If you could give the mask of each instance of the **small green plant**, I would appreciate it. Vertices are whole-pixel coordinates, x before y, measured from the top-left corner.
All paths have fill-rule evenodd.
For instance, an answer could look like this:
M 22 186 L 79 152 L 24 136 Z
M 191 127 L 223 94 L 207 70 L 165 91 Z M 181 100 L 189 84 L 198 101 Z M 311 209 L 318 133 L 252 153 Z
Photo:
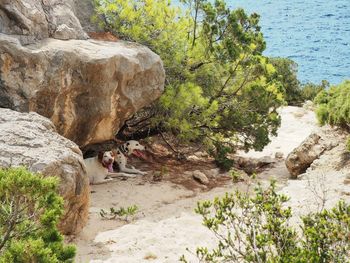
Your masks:
M 231 177 L 233 182 L 235 183 L 240 182 L 245 180 L 243 179 L 241 173 L 240 175 L 239 171 L 235 170 L 232 170 L 231 173 Z
M 152 181 L 154 182 L 158 182 L 162 180 L 163 178 L 169 174 L 169 171 L 167 167 L 163 165 L 163 167 L 162 165 L 160 171 L 155 171 L 153 174 Z
M 63 237 L 59 232 L 57 228 L 58 221 L 63 212 L 63 199 L 57 193 L 58 179 L 53 177 L 44 177 L 39 174 L 34 174 L 23 168 L 10 168 L 6 169 L 0 169 L 0 263 L 17 263 L 38 262 L 42 263 L 73 262 L 75 254 L 75 246 L 64 246 Z
M 289 224 L 292 214 L 291 208 L 285 205 L 289 198 L 284 195 L 276 193 L 274 182 L 265 190 L 259 187 L 255 189 L 255 195 L 251 196 L 247 193 L 236 192 L 231 194 L 227 194 L 222 198 L 215 198 L 213 202 L 205 201 L 198 203 L 196 212 L 202 216 L 204 225 L 214 233 L 218 240 L 218 246 L 211 251 L 205 247 L 197 247 L 196 254 L 201 262 L 272 262 L 305 263 L 312 262 L 316 263 L 335 262 L 350 262 L 350 206 L 341 200 L 333 209 L 309 214 L 302 218 L 301 231 L 297 230 Z M 184 255 L 179 259 L 183 262 L 187 262 Z
M 103 209 L 100 210 L 100 215 L 102 218 L 109 219 L 116 219 L 117 217 L 121 218 L 126 221 L 128 221 L 129 217 L 128 219 L 129 216 L 133 217 L 137 212 L 138 211 L 138 207 L 135 205 L 131 205 L 133 206 L 125 207 L 127 208 L 121 207 L 118 209 L 111 207 L 109 212 L 107 212 Z
M 216 143 L 214 144 L 215 148 L 211 149 L 209 153 L 215 160 L 215 164 L 221 169 L 225 171 L 229 171 L 233 166 L 234 165 L 234 161 L 233 160 L 228 158 L 228 154 L 232 153 L 233 152 L 233 148 L 229 146 L 225 146 L 225 145 L 218 143 Z

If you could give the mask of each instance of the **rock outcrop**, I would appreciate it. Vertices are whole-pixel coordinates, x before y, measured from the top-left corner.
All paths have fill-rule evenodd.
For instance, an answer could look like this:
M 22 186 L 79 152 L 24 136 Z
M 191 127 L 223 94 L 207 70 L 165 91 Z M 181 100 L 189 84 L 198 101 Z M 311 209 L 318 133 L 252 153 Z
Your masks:
M 50 37 L 60 39 L 87 39 L 88 37 L 82 28 L 79 20 L 73 12 L 75 5 L 71 0 L 44 0 L 40 1 L 34 0 L 0 0 L 0 32 L 5 34 L 17 36 L 23 44 L 33 43 L 37 39 L 42 39 Z
M 350 178 L 350 153 L 347 151 L 345 143 L 346 141 L 344 136 L 339 131 L 335 132 L 329 129 L 328 135 L 333 141 L 337 140 L 338 145 L 329 150 L 325 150 L 321 156 L 313 162 L 309 168 L 297 178 L 300 180 L 289 180 L 288 184 L 281 192 L 292 198 L 285 205 L 293 208 L 293 215 L 305 215 L 311 212 L 318 212 L 324 208 L 331 209 L 341 199 L 348 203 L 350 202 L 350 191 L 348 178 Z M 300 222 L 292 218 L 291 223 L 296 222 Z M 325 137 L 321 137 L 321 140 Z
M 160 96 L 163 90 L 165 75 L 161 60 L 158 56 L 147 48 L 138 44 L 123 42 L 109 42 L 89 40 L 73 40 L 65 41 L 54 39 L 46 39 L 32 45 L 22 46 L 16 39 L 0 33 L 0 106 L 23 112 L 34 111 L 52 120 L 60 134 L 74 141 L 80 146 L 112 139 L 126 119 L 143 107 L 147 105 Z
M 164 88 L 165 74 L 161 59 L 148 48 L 134 43 L 120 41 L 112 42 L 85 40 L 87 36 L 74 12 L 79 13 L 84 25 L 89 26 L 88 19 L 92 13 L 93 8 L 90 0 L 83 1 L 69 0 L 0 0 L 0 106 L 23 112 L 35 111 L 41 115 L 51 119 L 59 133 L 77 143 L 80 147 L 112 139 L 126 119 L 143 107 L 148 105 L 160 96 Z M 82 15 L 85 8 L 89 14 Z
M 194 170 L 192 174 L 193 178 L 202 184 L 207 185 L 209 184 L 209 180 L 206 175 L 202 172 L 198 170 Z
M 65 213 L 60 223 L 60 228 L 64 234 L 69 234 L 79 232 L 86 222 L 88 214 L 89 196 L 89 186 L 83 161 L 82 154 L 77 145 L 56 133 L 54 125 L 50 120 L 35 113 L 21 113 L 6 109 L 0 109 L 0 167 L 23 166 L 34 172 L 39 172 L 47 176 L 56 176 L 60 178 L 60 182 L 59 191 L 65 201 Z
M 100 29 L 97 24 L 97 23 L 92 22 L 91 18 L 94 14 L 94 7 L 93 0 L 71 0 L 74 7 L 74 12 L 79 20 L 81 24 L 81 25 L 86 32 L 93 32 L 100 31 Z
M 288 170 L 292 178 L 296 179 L 298 175 L 304 173 L 308 167 L 326 151 L 330 150 L 335 147 L 340 143 L 339 138 L 343 138 L 344 136 L 340 130 L 336 130 L 326 126 L 313 133 L 301 143 L 301 145 L 294 149 L 287 157 L 285 163 Z M 337 136 L 334 135 L 337 134 Z
M 236 168 L 242 170 L 248 174 L 251 175 L 255 173 L 261 172 L 268 167 L 277 162 L 276 159 L 274 159 L 269 156 L 262 157 L 258 158 L 253 158 L 238 156 L 233 156 L 233 160 Z

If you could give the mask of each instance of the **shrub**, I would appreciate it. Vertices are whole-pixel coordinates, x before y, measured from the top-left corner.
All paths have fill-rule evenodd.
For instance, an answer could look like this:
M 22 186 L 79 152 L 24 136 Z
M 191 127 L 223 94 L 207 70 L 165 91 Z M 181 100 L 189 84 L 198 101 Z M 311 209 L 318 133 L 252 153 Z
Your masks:
M 308 83 L 302 85 L 301 90 L 301 96 L 303 100 L 304 101 L 308 100 L 313 101 L 319 93 L 324 91 L 329 88 L 329 82 L 325 80 L 322 80 L 320 84 Z
M 224 147 L 248 149 L 260 149 L 269 142 L 269 134 L 275 134 L 280 122 L 276 109 L 283 103 L 283 92 L 279 81 L 274 78 L 275 69 L 262 54 L 265 44 L 259 25 L 259 15 L 255 13 L 248 15 L 243 9 L 229 10 L 224 1 L 188 0 L 181 0 L 182 8 L 174 6 L 167 0 L 133 0 L 129 1 L 119 0 L 95 0 L 96 18 L 103 29 L 112 31 L 123 38 L 144 44 L 161 56 L 166 72 L 166 85 L 164 95 L 153 105 L 140 112 L 127 122 L 118 134 L 121 139 L 140 138 L 161 132 L 167 132 L 177 138 L 177 142 L 204 144 L 209 149 L 215 147 L 214 142 L 218 141 Z
M 297 77 L 298 69 L 298 65 L 294 61 L 287 58 L 271 57 L 268 61 L 276 68 L 275 76 L 280 82 L 284 89 L 285 99 L 288 105 L 301 106 L 305 101 L 309 100 L 313 101 L 319 92 L 323 91 L 329 87 L 329 82 L 323 79 L 320 84 L 316 84 L 312 83 L 301 84 Z
M 221 169 L 225 171 L 229 171 L 233 166 L 234 165 L 234 161 L 233 160 L 228 158 L 227 155 L 230 153 L 232 153 L 232 148 L 227 146 L 219 145 L 221 144 L 216 143 L 214 148 L 210 151 L 211 156 L 213 156 L 215 160 L 215 164 Z
M 350 119 L 350 81 L 348 80 L 340 84 L 341 85 L 331 87 L 328 91 L 323 91 L 316 97 L 315 101 L 318 105 L 317 113 L 319 122 L 322 124 L 327 124 L 334 125 L 349 129 Z
M 269 58 L 269 62 L 275 67 L 276 71 L 275 75 L 279 80 L 284 89 L 285 99 L 288 105 L 292 105 L 299 106 L 302 104 L 303 100 L 302 92 L 299 81 L 297 78 L 298 67 L 297 63 L 290 59 L 277 57 Z
M 131 205 L 133 206 L 125 207 L 127 208 L 121 207 L 118 209 L 111 207 L 109 212 L 107 212 L 103 209 L 100 210 L 100 215 L 102 218 L 109 219 L 115 219 L 118 217 L 122 218 L 126 221 L 128 221 L 128 217 L 130 216 L 132 217 L 137 213 L 138 209 L 139 208 L 135 205 Z
M 206 262 L 286 262 L 290 263 L 325 262 L 350 262 L 350 206 L 341 200 L 333 209 L 310 214 L 302 218 L 301 231 L 297 231 L 288 223 L 293 214 L 291 208 L 286 206 L 287 196 L 276 193 L 275 185 L 273 182 L 265 191 L 259 186 L 255 191 L 255 195 L 251 196 L 247 193 L 236 192 L 232 194 L 227 194 L 222 198 L 216 198 L 213 202 L 209 201 L 199 202 L 196 210 L 203 218 L 203 224 L 214 233 L 218 239 L 218 247 L 211 251 L 204 247 L 197 248 L 196 253 L 200 260 Z M 180 260 L 187 262 L 183 255 Z
M 63 200 L 57 193 L 57 178 L 51 177 L 44 178 L 41 174 L 33 174 L 24 168 L 10 168 L 6 169 L 0 169 L 0 263 L 15 263 L 40 262 L 44 263 L 65 262 L 72 262 L 75 255 L 75 248 L 72 246 L 65 246 L 63 243 L 63 237 L 59 232 L 57 228 L 58 221 L 63 212 Z
M 324 90 L 319 93 L 315 98 L 315 102 L 317 106 L 316 112 L 317 118 L 321 125 L 328 124 L 338 126 L 348 131 L 350 130 L 350 80 L 347 80 L 340 84 L 341 85 L 331 87 L 329 90 Z M 350 152 L 350 136 L 348 139 L 347 148 Z

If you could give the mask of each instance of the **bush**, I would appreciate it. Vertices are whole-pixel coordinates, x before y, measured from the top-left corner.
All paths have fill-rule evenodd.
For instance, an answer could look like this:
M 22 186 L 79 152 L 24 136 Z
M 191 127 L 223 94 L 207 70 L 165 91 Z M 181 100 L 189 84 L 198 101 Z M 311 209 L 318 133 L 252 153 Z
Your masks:
M 350 131 L 350 80 L 347 80 L 337 86 L 332 86 L 328 91 L 326 90 L 321 91 L 315 98 L 315 102 L 317 105 L 316 113 L 318 121 L 322 125 L 329 124 L 333 126 L 338 126 L 342 128 L 347 131 Z M 350 136 L 347 141 L 346 147 L 350 152 Z
M 318 106 L 317 111 L 318 120 L 322 125 L 327 124 L 339 126 L 344 128 L 349 129 L 350 119 L 350 81 L 348 80 L 340 84 L 341 85 L 331 87 L 328 91 L 323 91 L 314 99 Z
M 269 62 L 276 68 L 275 76 L 280 82 L 284 89 L 285 99 L 288 105 L 297 106 L 301 106 L 304 102 L 308 100 L 313 101 L 319 92 L 323 91 L 329 87 L 329 82 L 323 79 L 320 84 L 316 84 L 312 83 L 301 84 L 297 78 L 298 66 L 294 61 L 287 58 L 271 57 L 273 58 L 269 58 Z
M 215 161 L 215 164 L 221 169 L 225 171 L 229 171 L 233 166 L 234 165 L 234 161 L 233 160 L 228 158 L 227 155 L 230 153 L 232 153 L 232 149 L 231 147 L 223 146 L 217 143 L 216 143 L 214 148 L 210 151 L 210 155 L 214 157 Z
M 288 105 L 300 106 L 304 102 L 303 98 L 299 80 L 297 78 L 298 67 L 297 63 L 290 59 L 286 58 L 273 57 L 269 58 L 269 62 L 275 67 L 276 71 L 276 76 L 280 81 L 284 89 L 285 99 Z
M 350 262 L 350 206 L 341 200 L 333 209 L 310 214 L 302 218 L 301 231 L 297 231 L 289 224 L 289 220 L 292 216 L 292 210 L 284 204 L 289 200 L 287 196 L 276 193 L 274 182 L 265 191 L 259 186 L 255 191 L 255 196 L 251 196 L 247 193 L 226 194 L 223 198 L 216 198 L 213 202 L 209 201 L 198 203 L 196 212 L 202 216 L 204 225 L 214 233 L 218 239 L 218 247 L 210 252 L 206 247 L 197 248 L 196 254 L 203 262 L 286 262 L 290 263 L 325 262 Z M 185 256 L 181 256 L 181 261 L 186 262 Z
M 302 84 L 301 92 L 301 96 L 303 100 L 304 101 L 308 100 L 313 101 L 319 93 L 324 91 L 329 88 L 329 82 L 325 80 L 322 80 L 320 84 L 307 83 L 303 85 Z
M 39 174 L 33 174 L 24 168 L 11 168 L 7 169 L 0 169 L 0 263 L 15 263 L 40 262 L 44 263 L 65 262 L 72 262 L 75 255 L 75 248 L 72 246 L 65 246 L 63 243 L 63 237 L 57 229 L 57 225 L 59 218 L 63 212 L 63 200 L 57 193 L 57 178 L 51 177 L 45 178 Z
M 102 28 L 113 32 L 125 39 L 135 41 L 146 45 L 161 56 L 166 72 L 166 85 L 164 94 L 155 104 L 135 115 L 133 119 L 127 122 L 118 134 L 120 139 L 140 138 L 161 132 L 167 132 L 177 138 L 177 142 L 204 144 L 209 149 L 215 147 L 214 142 L 218 142 L 224 147 L 248 149 L 260 149 L 269 142 L 269 134 L 275 134 L 280 122 L 276 109 L 284 103 L 281 85 L 274 77 L 275 69 L 262 54 L 265 44 L 259 25 L 259 15 L 254 13 L 250 15 L 246 14 L 243 9 L 230 10 L 223 1 L 181 0 L 182 8 L 174 6 L 167 0 L 133 0 L 129 1 L 119 0 L 95 0 L 96 17 Z

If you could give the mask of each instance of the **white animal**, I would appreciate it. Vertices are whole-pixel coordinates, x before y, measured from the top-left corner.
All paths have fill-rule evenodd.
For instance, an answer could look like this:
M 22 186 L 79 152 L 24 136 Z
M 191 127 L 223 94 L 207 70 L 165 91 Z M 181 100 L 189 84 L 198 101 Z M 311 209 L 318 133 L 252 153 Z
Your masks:
M 109 172 L 113 174 L 113 163 L 115 160 L 114 152 L 112 151 L 106 151 L 104 152 L 100 152 L 97 156 L 85 159 L 84 160 L 87 172 L 88 177 L 90 181 L 90 184 L 99 184 L 107 182 L 113 179 L 109 178 L 106 178 Z
M 147 172 L 143 172 L 137 169 L 132 166 L 129 168 L 126 167 L 127 161 L 127 156 L 131 155 L 132 154 L 138 157 L 145 159 L 144 155 L 141 151 L 145 151 L 145 147 L 135 140 L 129 140 L 115 150 L 114 149 L 115 157 L 115 163 L 116 161 L 119 167 L 120 173 L 116 173 L 110 176 L 114 177 L 120 175 L 131 177 L 135 176 L 136 175 L 143 175 L 147 174 Z
M 127 156 L 133 154 L 136 156 L 144 159 L 145 158 L 142 152 L 146 148 L 137 141 L 131 140 L 125 143 L 117 148 L 116 150 L 101 152 L 97 156 L 85 159 L 84 160 L 86 166 L 87 174 L 89 178 L 91 184 L 100 184 L 108 182 L 113 179 L 108 177 L 126 176 L 129 177 L 133 177 L 137 175 L 144 175 L 148 173 L 143 172 L 131 166 L 131 168 L 126 167 L 127 161 Z M 117 162 L 120 172 L 114 174 L 113 167 L 113 162 Z

